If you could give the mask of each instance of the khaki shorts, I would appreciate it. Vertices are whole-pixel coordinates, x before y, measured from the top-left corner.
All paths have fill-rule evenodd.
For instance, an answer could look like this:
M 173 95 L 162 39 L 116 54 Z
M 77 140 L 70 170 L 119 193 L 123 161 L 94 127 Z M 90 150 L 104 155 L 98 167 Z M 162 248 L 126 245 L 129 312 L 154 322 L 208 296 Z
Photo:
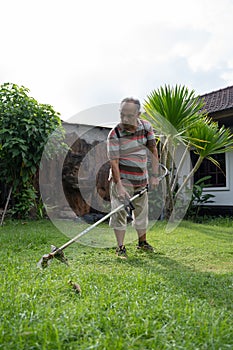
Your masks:
M 148 193 L 146 192 L 142 195 L 135 199 L 132 203 L 135 208 L 133 211 L 133 219 L 132 226 L 137 230 L 146 230 L 148 223 Z M 118 212 L 113 214 L 110 218 L 109 226 L 113 228 L 119 230 L 125 230 L 127 225 L 127 214 L 124 208 Z M 110 188 L 111 206 L 112 211 L 123 203 L 118 199 L 116 188 L 116 184 L 111 180 Z M 134 194 L 135 189 L 130 187 L 126 187 L 127 190 L 131 198 Z M 135 191 L 138 192 L 146 187 L 140 187 Z

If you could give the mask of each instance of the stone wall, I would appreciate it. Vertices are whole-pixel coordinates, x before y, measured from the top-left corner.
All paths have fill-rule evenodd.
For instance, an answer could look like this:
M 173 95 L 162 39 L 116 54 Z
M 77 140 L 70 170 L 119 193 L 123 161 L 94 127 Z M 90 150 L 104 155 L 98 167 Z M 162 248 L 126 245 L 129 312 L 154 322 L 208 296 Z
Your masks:
M 108 176 L 109 172 L 109 163 L 107 159 L 106 140 L 110 129 L 106 128 L 64 123 L 63 125 L 66 131 L 66 135 L 65 142 L 69 145 L 70 149 L 63 157 L 58 157 L 54 160 L 43 165 L 46 170 L 41 175 L 41 182 L 43 189 L 43 198 L 46 202 L 47 206 L 53 207 L 58 216 L 77 216 L 81 217 L 87 214 L 94 213 L 103 213 L 108 212 L 110 205 Z

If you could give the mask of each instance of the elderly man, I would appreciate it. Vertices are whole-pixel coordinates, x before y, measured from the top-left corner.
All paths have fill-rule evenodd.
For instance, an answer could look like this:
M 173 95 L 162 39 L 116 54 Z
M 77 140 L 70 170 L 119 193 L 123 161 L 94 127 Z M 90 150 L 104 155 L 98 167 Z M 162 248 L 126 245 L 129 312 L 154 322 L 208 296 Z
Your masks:
M 150 187 L 155 188 L 158 184 L 158 156 L 154 133 L 151 125 L 148 121 L 140 119 L 140 104 L 139 100 L 132 98 L 125 98 L 120 105 L 120 123 L 110 131 L 107 142 L 108 154 L 111 166 L 110 177 L 110 190 L 112 211 L 126 198 L 130 198 L 135 192 L 139 192 L 148 185 L 147 157 L 148 149 L 151 153 L 152 172 L 150 180 Z M 137 232 L 138 236 L 138 244 L 137 248 L 149 251 L 153 251 L 153 247 L 146 241 L 146 232 L 148 224 L 148 195 L 146 191 L 144 194 L 136 199 L 133 203 L 135 208 L 133 214 L 134 218 L 133 225 Z M 116 252 L 118 257 L 127 258 L 126 249 L 124 245 L 124 240 L 127 223 L 127 214 L 124 209 L 114 214 L 113 214 L 110 220 L 110 225 L 114 230 L 118 246 Z

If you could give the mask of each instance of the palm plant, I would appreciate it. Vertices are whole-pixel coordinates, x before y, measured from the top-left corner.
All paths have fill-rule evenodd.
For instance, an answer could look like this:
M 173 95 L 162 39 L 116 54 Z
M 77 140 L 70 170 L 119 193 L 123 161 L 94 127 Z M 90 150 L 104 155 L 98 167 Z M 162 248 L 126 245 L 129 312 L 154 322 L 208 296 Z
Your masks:
M 195 153 L 199 156 L 194 166 L 184 181 L 180 186 L 176 193 L 175 198 L 176 199 L 189 180 L 199 168 L 202 162 L 205 158 L 210 160 L 214 164 L 219 168 L 219 163 L 212 157 L 214 154 L 218 154 L 226 152 L 232 151 L 233 147 L 233 135 L 230 130 L 222 126 L 220 129 L 217 123 L 212 121 L 210 118 L 206 117 L 207 118 L 200 119 L 198 123 L 195 124 L 195 127 L 191 127 L 188 131 L 188 135 L 191 142 L 195 148 Z
M 181 196 L 188 202 L 191 198 L 192 192 L 192 177 L 199 167 L 204 158 L 207 158 L 218 165 L 211 155 L 232 150 L 233 144 L 233 136 L 228 129 L 224 127 L 218 128 L 218 125 L 208 118 L 204 109 L 204 101 L 195 95 L 194 90 L 190 91 L 185 86 L 176 86 L 174 87 L 166 86 L 152 92 L 147 98 L 144 105 L 145 112 L 143 116 L 150 121 L 155 131 L 157 137 L 160 157 L 160 161 L 170 170 L 170 174 L 166 181 L 166 193 L 165 218 L 172 220 L 175 218 Z M 184 167 L 190 159 L 189 153 L 192 148 L 199 156 L 197 161 L 193 168 L 191 168 L 191 161 L 189 171 L 184 174 Z M 183 217 L 185 214 L 185 206 L 183 201 Z

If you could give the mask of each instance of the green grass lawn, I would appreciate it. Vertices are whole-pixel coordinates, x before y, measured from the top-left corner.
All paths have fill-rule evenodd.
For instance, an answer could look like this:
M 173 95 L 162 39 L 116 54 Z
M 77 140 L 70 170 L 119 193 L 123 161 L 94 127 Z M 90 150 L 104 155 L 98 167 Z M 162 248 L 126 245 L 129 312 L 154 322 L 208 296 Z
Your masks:
M 209 221 L 204 224 L 196 224 L 185 221 L 171 233 L 165 233 L 165 223 L 158 222 L 148 235 L 148 241 L 156 247 L 156 253 L 139 252 L 135 248 L 136 242 L 127 244 L 129 260 L 120 260 L 115 257 L 115 248 L 93 248 L 76 243 L 66 249 L 65 253 L 69 260 L 69 267 L 54 259 L 46 270 L 37 269 L 37 262 L 42 256 L 50 251 L 50 244 L 55 244 L 59 246 L 69 240 L 49 221 L 20 222 L 7 221 L 0 229 L 0 350 L 36 349 L 54 350 L 86 349 L 114 350 L 125 349 L 159 349 L 233 349 L 233 225 L 230 219 Z M 69 284 L 69 279 L 81 285 L 82 295 L 76 293 Z

